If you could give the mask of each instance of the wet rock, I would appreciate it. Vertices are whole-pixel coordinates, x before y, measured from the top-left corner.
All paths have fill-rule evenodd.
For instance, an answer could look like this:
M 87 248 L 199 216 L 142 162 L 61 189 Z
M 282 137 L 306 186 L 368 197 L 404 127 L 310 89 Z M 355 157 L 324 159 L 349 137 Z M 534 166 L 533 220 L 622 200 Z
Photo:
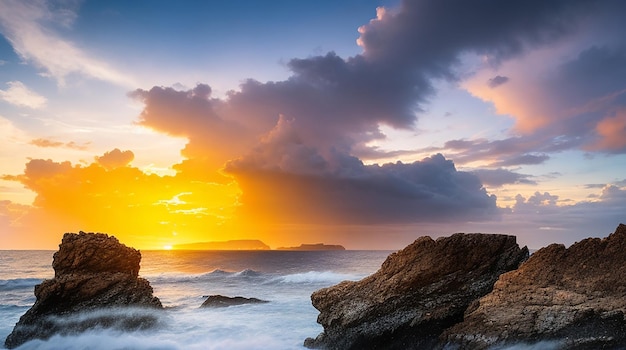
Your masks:
M 154 326 L 158 322 L 154 312 L 141 310 L 162 308 L 160 300 L 152 295 L 153 291 L 148 281 L 138 277 L 141 256 L 139 251 L 121 244 L 116 238 L 105 234 L 80 232 L 79 234 L 65 233 L 58 251 L 54 254 L 53 265 L 55 277 L 36 286 L 34 292 L 37 301 L 20 319 L 5 341 L 6 348 L 14 348 L 31 339 L 46 339 L 55 334 L 68 334 L 77 333 L 93 327 L 112 327 L 122 329 L 142 329 Z M 127 309 L 132 311 L 118 311 Z
M 517 245 L 515 236 L 480 234 L 457 234 L 435 240 L 428 237 L 421 237 L 401 251 L 391 254 L 376 273 L 358 282 L 345 281 L 337 285 L 314 292 L 311 297 L 313 306 L 319 310 L 318 322 L 324 327 L 324 332 L 314 339 L 308 338 L 304 345 L 311 348 L 338 349 L 429 349 L 437 346 L 441 333 L 447 328 L 461 321 L 464 313 L 470 304 L 490 292 L 499 275 L 518 267 L 521 262 L 528 258 L 528 250 Z
M 466 315 L 464 321 L 444 333 L 444 339 L 457 347 L 479 349 L 519 342 L 530 343 L 553 340 L 563 349 L 626 349 L 626 225 L 620 224 L 614 233 L 604 239 L 589 238 L 577 243 L 566 249 L 563 245 L 553 244 L 536 252 L 519 269 L 500 276 L 491 293 L 481 299 Z
M 230 297 L 219 295 L 210 295 L 203 303 L 200 307 L 207 308 L 217 308 L 248 304 L 253 304 L 268 303 L 269 301 L 259 299 L 255 298 L 247 298 L 239 296 L 234 297 Z

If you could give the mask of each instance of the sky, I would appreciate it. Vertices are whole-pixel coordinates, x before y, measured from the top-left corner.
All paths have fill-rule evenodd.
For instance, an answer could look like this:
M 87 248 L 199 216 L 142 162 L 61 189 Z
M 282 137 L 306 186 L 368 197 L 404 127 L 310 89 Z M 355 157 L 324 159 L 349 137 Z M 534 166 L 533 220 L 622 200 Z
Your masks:
M 106 232 L 139 249 L 160 249 L 182 243 L 258 238 L 273 247 L 314 243 L 341 244 L 350 249 L 399 249 L 423 235 L 446 236 L 456 232 L 516 234 L 518 243 L 535 249 L 553 243 L 571 244 L 587 237 L 605 237 L 626 219 L 626 35 L 626 3 L 619 0 L 472 0 L 387 0 L 157 1 L 3 0 L 0 4 L 0 249 L 56 249 L 64 232 Z

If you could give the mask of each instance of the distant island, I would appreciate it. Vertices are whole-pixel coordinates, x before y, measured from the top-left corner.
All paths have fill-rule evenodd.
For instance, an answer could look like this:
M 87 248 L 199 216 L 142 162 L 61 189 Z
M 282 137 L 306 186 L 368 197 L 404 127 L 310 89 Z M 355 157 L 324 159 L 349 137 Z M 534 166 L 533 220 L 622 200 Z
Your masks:
M 178 250 L 270 250 L 270 247 L 263 242 L 259 240 L 231 240 L 227 241 L 203 242 L 175 245 L 171 248 Z
M 338 245 L 328 245 L 321 243 L 317 243 L 319 244 L 301 244 L 300 246 L 296 247 L 280 247 L 276 249 L 279 250 L 286 250 L 307 251 L 316 251 L 329 250 L 327 251 L 334 250 L 345 250 L 344 246 Z

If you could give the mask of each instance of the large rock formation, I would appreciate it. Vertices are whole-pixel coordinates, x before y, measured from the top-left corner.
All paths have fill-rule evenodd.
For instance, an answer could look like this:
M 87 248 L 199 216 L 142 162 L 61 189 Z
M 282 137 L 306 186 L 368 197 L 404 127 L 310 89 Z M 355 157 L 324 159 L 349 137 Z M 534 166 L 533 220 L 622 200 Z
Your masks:
M 318 323 L 324 326 L 324 331 L 315 339 L 308 338 L 304 345 L 311 348 L 344 349 L 428 349 L 437 346 L 440 334 L 447 328 L 462 320 L 464 312 L 472 302 L 490 292 L 499 275 L 518 267 L 521 262 L 528 258 L 527 248 L 520 249 L 514 236 L 479 234 L 456 234 L 452 236 L 434 240 L 429 237 L 421 237 L 404 249 L 389 256 L 377 272 L 358 282 L 345 281 L 335 286 L 316 291 L 311 297 L 313 306 L 319 310 Z
M 536 252 L 519 269 L 500 276 L 491 293 L 484 297 L 469 310 L 463 322 L 445 332 L 444 338 L 462 348 L 483 349 L 496 344 L 553 340 L 557 343 L 556 347 L 566 349 L 626 349 L 626 225 L 621 224 L 614 233 L 605 239 L 589 238 L 577 243 L 566 249 L 563 245 L 553 244 Z
M 139 251 L 119 243 L 116 238 L 105 234 L 80 232 L 79 234 L 66 233 L 53 259 L 54 278 L 43 282 L 35 287 L 36 302 L 20 319 L 12 332 L 6 339 L 5 344 L 6 348 L 14 348 L 29 340 L 37 338 L 46 339 L 56 333 L 69 334 L 95 327 L 112 327 L 140 329 L 156 325 L 157 319 L 153 313 L 139 311 L 135 308 L 133 312 L 119 312 L 120 307 L 158 308 L 162 308 L 160 300 L 152 295 L 153 291 L 147 280 L 138 277 L 141 256 Z M 102 312 L 102 309 L 118 310 L 118 312 Z M 79 319 L 75 317 L 79 312 L 84 316 Z

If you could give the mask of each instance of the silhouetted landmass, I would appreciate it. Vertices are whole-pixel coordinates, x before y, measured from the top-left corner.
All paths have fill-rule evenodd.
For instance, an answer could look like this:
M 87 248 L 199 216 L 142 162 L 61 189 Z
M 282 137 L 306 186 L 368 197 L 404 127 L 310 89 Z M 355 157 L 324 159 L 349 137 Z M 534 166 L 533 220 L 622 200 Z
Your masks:
M 346 250 L 343 246 L 339 245 L 328 245 L 321 243 L 317 243 L 319 244 L 301 244 L 300 246 L 294 247 L 280 247 L 276 249 L 279 250 L 285 250 L 306 251 L 315 251 L 338 250 Z
M 205 242 L 199 242 L 186 244 L 182 244 L 173 246 L 173 249 L 184 250 L 270 250 L 270 247 L 261 241 L 259 240 L 231 240 L 227 241 Z

